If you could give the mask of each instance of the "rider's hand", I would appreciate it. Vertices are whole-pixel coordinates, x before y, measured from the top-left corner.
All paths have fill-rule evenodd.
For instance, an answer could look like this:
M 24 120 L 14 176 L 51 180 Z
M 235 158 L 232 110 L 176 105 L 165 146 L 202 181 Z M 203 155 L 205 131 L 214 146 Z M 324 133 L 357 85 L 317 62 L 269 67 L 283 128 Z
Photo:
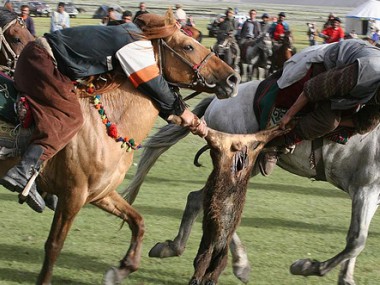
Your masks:
M 207 135 L 208 130 L 207 125 L 205 121 L 200 119 L 188 109 L 184 109 L 186 110 L 180 115 L 181 121 L 180 125 L 184 127 L 188 127 L 191 132 L 196 135 L 198 135 L 203 138 Z
M 281 120 L 279 124 L 279 128 L 283 130 L 286 130 L 289 123 L 293 118 L 292 116 L 287 113 L 286 113 Z

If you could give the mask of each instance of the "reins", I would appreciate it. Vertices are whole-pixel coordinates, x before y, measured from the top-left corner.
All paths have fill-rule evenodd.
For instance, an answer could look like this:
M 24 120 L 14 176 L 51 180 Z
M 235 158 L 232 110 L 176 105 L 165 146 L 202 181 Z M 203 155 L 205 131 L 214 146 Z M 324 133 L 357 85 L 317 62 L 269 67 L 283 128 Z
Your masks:
M 186 59 L 177 52 L 172 48 L 162 39 L 158 39 L 158 46 L 159 66 L 160 72 L 164 77 L 163 68 L 164 62 L 163 49 L 166 48 L 170 51 L 176 56 L 184 63 L 191 68 L 195 75 L 193 81 L 189 83 L 176 83 L 168 81 L 169 85 L 181 88 L 187 88 L 191 89 L 199 85 L 211 88 L 214 87 L 214 84 L 208 84 L 204 77 L 200 74 L 200 70 L 205 66 L 210 57 L 215 54 L 211 51 L 201 62 L 197 64 L 193 64 Z M 194 92 L 188 96 L 184 100 L 191 99 L 202 92 Z
M 19 17 L 17 17 L 17 18 L 8 23 L 3 27 L 1 28 L 0 26 L 0 52 L 2 52 L 6 60 L 7 64 L 7 66 L 1 66 L 9 72 L 13 72 L 16 66 L 19 55 L 16 54 L 11 47 L 7 41 L 4 34 L 8 29 L 18 21 L 22 26 L 23 24 L 23 20 Z M 10 54 L 12 58 L 9 57 Z

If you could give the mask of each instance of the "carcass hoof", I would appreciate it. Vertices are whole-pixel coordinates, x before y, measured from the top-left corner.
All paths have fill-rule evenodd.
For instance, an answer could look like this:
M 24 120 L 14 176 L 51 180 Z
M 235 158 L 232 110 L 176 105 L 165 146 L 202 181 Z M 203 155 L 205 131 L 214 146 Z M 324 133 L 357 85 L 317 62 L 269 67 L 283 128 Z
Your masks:
M 307 259 L 300 259 L 296 261 L 291 265 L 290 270 L 291 274 L 296 275 L 309 276 L 314 275 L 321 276 L 319 268 L 320 262 L 315 260 Z
M 118 268 L 114 267 L 111 267 L 104 275 L 103 281 L 103 285 L 115 285 L 120 284 L 121 280 L 121 277 L 120 279 Z
M 233 272 L 234 274 L 238 279 L 244 283 L 248 283 L 250 275 L 251 270 L 250 266 L 242 267 L 234 266 L 233 268 Z
M 170 257 L 178 256 L 181 254 L 178 254 L 176 250 L 172 248 L 172 242 L 170 241 L 165 241 L 167 242 L 158 243 L 151 249 L 149 253 L 149 257 L 163 258 Z

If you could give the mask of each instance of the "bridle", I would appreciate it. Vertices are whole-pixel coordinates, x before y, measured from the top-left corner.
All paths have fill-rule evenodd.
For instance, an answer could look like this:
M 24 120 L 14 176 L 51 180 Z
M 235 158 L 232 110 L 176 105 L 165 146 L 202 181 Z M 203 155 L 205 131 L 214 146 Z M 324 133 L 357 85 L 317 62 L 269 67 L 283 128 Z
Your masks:
M 163 51 L 165 48 L 170 51 L 184 63 L 189 66 L 194 74 L 192 82 L 186 83 L 177 83 L 168 81 L 169 85 L 174 86 L 180 88 L 187 88 L 192 89 L 197 86 L 200 86 L 210 88 L 214 88 L 216 84 L 211 84 L 207 83 L 206 79 L 201 75 L 200 71 L 206 64 L 210 58 L 214 53 L 210 51 L 210 52 L 201 62 L 197 64 L 193 64 L 186 59 L 177 52 L 172 48 L 162 39 L 158 39 L 158 53 L 159 61 L 158 59 L 160 72 L 165 78 L 163 71 L 163 67 L 165 63 L 164 60 Z M 185 99 L 191 96 L 195 96 L 201 92 L 196 92 L 185 98 Z
M 13 25 L 19 21 L 20 25 L 24 26 L 24 22 L 21 17 L 18 17 L 8 23 L 3 27 L 1 28 L 0 26 L 0 51 L 4 56 L 6 60 L 7 64 L 7 66 L 0 66 L 4 69 L 9 73 L 13 72 L 16 66 L 19 55 L 15 53 L 6 39 L 4 33 Z

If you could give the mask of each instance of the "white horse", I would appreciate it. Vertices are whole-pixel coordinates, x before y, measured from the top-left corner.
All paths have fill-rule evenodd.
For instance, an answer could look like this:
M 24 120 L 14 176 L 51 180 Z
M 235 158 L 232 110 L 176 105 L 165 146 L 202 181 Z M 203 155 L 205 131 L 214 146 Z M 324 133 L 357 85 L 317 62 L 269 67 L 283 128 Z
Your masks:
M 351 221 L 346 240 L 346 246 L 341 251 L 331 258 L 322 262 L 309 259 L 300 259 L 293 263 L 290 270 L 292 274 L 307 276 L 323 276 L 337 266 L 341 264 L 338 285 L 354 285 L 354 271 L 356 259 L 365 246 L 370 223 L 378 207 L 380 196 L 380 135 L 380 130 L 379 126 L 369 134 L 352 136 L 346 145 L 341 145 L 324 139 L 322 149 L 323 171 L 327 181 L 347 193 L 352 200 L 352 210 Z M 205 100 L 198 104 L 195 110 L 198 115 L 203 115 L 208 125 L 213 129 L 229 133 L 254 133 L 258 131 L 259 127 L 253 108 L 254 95 L 259 82 L 251 81 L 240 85 L 238 97 L 224 100 Z M 134 200 L 142 183 L 144 178 L 159 156 L 177 142 L 188 134 L 188 131 L 175 126 L 168 126 L 163 128 L 149 140 L 140 161 L 136 175 L 124 193 L 131 203 Z M 202 194 L 201 190 L 190 193 L 179 232 L 174 240 L 157 244 L 150 252 L 150 256 L 161 257 L 178 256 L 184 251 L 186 242 L 191 230 L 192 223 L 202 208 Z M 278 164 L 282 168 L 297 175 L 310 178 L 316 177 L 316 170 L 310 167 L 310 157 L 311 141 L 303 141 L 297 146 L 292 154 L 281 155 Z M 234 274 L 243 281 L 248 280 L 249 266 L 246 253 L 236 233 L 230 246 L 233 257 Z

